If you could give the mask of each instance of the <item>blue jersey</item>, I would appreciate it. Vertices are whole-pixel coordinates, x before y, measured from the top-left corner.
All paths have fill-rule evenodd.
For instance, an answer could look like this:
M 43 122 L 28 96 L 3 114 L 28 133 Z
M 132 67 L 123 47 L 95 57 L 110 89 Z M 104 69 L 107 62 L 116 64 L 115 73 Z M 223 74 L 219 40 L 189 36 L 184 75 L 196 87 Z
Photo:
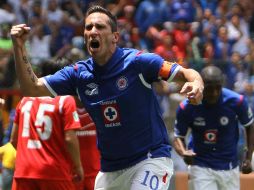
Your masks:
M 241 95 L 223 87 L 221 95 L 217 104 L 211 106 L 204 103 L 197 105 L 188 104 L 187 100 L 181 102 L 177 110 L 177 117 L 175 125 L 175 136 L 180 137 L 185 137 L 185 136 L 189 127 L 192 131 L 192 135 L 193 151 L 197 154 L 194 160 L 194 165 L 211 168 L 217 170 L 228 170 L 238 166 L 237 149 L 237 145 L 239 134 L 238 126 L 239 122 L 245 127 L 250 125 L 253 121 L 253 116 L 251 111 L 245 98 Z
M 164 156 L 169 157 L 171 148 L 169 142 L 166 128 L 162 119 L 159 106 L 154 92 L 151 87 L 152 82 L 157 81 L 161 78 L 167 80 L 174 77 L 180 67 L 178 64 L 166 62 L 160 57 L 151 53 L 143 53 L 134 49 L 127 49 L 117 48 L 111 59 L 103 66 L 96 65 L 91 57 L 85 61 L 78 62 L 71 66 L 66 67 L 53 75 L 44 78 L 45 84 L 54 95 L 62 95 L 67 94 L 79 96 L 96 125 L 98 140 L 98 147 L 101 153 L 101 163 L 102 171 L 113 171 L 129 167 L 148 157 L 160 157 Z

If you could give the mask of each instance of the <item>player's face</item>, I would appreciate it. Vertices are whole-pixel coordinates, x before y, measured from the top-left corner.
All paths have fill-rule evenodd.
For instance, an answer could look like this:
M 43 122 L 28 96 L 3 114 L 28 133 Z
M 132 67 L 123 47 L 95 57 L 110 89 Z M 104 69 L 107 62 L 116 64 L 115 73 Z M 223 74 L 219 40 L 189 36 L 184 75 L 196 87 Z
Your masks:
M 218 100 L 220 96 L 222 88 L 222 85 L 220 84 L 208 84 L 210 85 L 205 85 L 204 91 L 203 94 L 203 99 L 209 104 L 213 104 L 217 103 Z
M 109 19 L 107 15 L 102 13 L 101 13 L 96 12 L 91 14 L 86 18 L 85 23 L 84 35 L 87 49 L 89 53 L 95 60 L 99 62 L 99 64 L 104 64 L 110 58 L 113 53 L 115 49 L 116 44 L 118 40 L 118 33 L 116 32 L 112 32 L 112 30 L 109 23 Z

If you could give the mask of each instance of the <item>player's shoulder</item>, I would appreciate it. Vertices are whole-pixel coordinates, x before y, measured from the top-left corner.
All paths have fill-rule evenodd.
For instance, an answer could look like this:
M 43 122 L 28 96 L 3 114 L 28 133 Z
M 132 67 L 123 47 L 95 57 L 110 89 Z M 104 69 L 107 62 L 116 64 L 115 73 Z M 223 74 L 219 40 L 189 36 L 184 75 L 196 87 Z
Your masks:
M 69 69 L 70 69 L 76 72 L 78 72 L 86 70 L 93 70 L 94 62 L 93 64 L 92 58 L 89 58 L 85 60 L 78 61 L 64 68 Z
M 122 53 L 123 56 L 126 56 L 134 58 L 150 57 L 156 56 L 160 56 L 156 54 L 151 52 L 148 52 L 144 50 L 140 50 L 132 48 L 119 48 L 120 51 L 118 52 Z
M 243 95 L 236 92 L 227 88 L 222 88 L 222 92 L 223 102 L 228 103 L 230 103 L 236 105 L 240 105 L 242 104 L 244 100 L 244 96 Z
M 138 56 L 144 52 L 141 50 L 136 49 L 132 48 L 118 48 L 117 51 L 117 55 L 119 59 L 124 58 L 129 60 L 130 61 L 134 60 L 136 56 Z
M 35 97 L 24 97 L 20 100 L 19 105 L 22 105 L 29 101 L 33 101 L 37 98 Z

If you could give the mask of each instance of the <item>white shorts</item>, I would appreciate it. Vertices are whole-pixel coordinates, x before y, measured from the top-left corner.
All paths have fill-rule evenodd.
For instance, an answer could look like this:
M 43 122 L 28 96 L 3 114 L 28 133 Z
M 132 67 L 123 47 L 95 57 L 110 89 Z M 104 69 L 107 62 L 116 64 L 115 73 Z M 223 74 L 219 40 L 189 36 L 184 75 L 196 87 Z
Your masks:
M 166 157 L 162 157 L 160 158 L 149 158 L 129 168 L 112 172 L 99 172 L 96 178 L 95 183 L 95 190 L 167 190 L 169 186 L 170 179 L 173 174 L 173 163 L 171 159 Z
M 213 170 L 213 169 L 196 166 L 190 166 L 189 171 L 189 178 L 190 176 L 189 183 L 189 189 L 192 190 L 240 190 L 240 176 L 239 167 L 237 167 L 231 170 Z

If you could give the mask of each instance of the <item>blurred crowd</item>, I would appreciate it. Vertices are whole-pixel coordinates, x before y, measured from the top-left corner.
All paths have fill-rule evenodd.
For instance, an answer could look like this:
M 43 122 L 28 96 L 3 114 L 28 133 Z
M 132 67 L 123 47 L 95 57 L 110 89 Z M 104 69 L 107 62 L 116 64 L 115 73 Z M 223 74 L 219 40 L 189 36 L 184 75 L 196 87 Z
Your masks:
M 10 88 L 16 85 L 12 52 L 12 45 L 9 33 L 11 25 L 22 23 L 26 23 L 30 26 L 32 30 L 29 41 L 27 45 L 31 62 L 35 67 L 44 61 L 50 59 L 58 59 L 64 57 L 71 60 L 70 62 L 82 59 L 87 56 L 85 49 L 83 35 L 83 15 L 90 4 L 96 3 L 102 4 L 109 9 L 117 16 L 119 25 L 120 37 L 121 35 L 119 46 L 132 47 L 151 52 L 157 53 L 169 61 L 176 61 L 186 67 L 190 67 L 200 70 L 204 65 L 215 64 L 224 70 L 225 76 L 226 86 L 239 92 L 248 94 L 251 98 L 253 92 L 251 83 L 254 79 L 254 6 L 251 0 L 107 0 L 103 1 L 83 0 L 1 0 L 0 7 L 0 88 Z

